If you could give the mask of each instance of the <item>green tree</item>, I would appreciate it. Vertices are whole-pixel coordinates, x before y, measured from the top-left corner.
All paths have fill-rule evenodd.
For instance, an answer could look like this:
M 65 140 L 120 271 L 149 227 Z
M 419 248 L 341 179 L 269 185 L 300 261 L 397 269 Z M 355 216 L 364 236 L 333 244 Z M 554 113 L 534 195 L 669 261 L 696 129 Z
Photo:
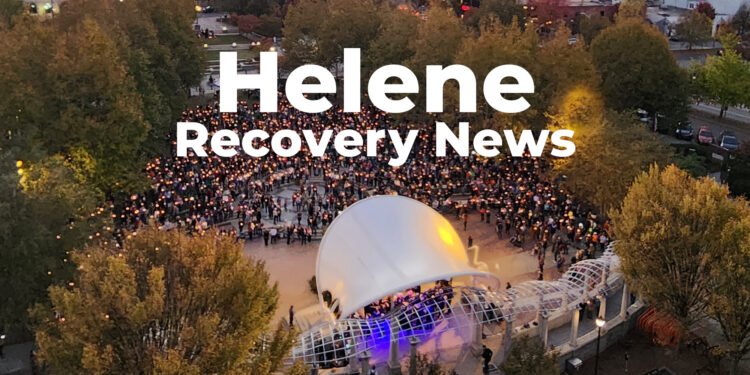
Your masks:
M 277 305 L 278 293 L 275 285 L 270 285 L 263 263 L 244 258 L 240 246 L 229 236 L 219 236 L 215 229 L 202 236 L 190 237 L 177 231 L 166 232 L 155 229 L 149 229 L 128 236 L 121 251 L 113 251 L 112 246 L 94 245 L 72 255 L 79 272 L 67 287 L 54 286 L 49 289 L 51 306 L 36 305 L 34 312 L 38 358 L 53 374 L 122 374 L 145 373 L 168 374 L 232 374 L 239 373 L 268 374 L 279 369 L 295 334 L 282 328 L 270 329 L 270 322 Z
M 731 22 L 732 26 L 736 29 L 739 34 L 742 35 L 746 34 L 750 28 L 750 5 L 746 2 L 739 6 L 737 11 L 732 17 Z
M 687 171 L 692 176 L 697 178 L 705 176 L 708 174 L 707 162 L 705 157 L 697 154 L 696 152 L 691 152 L 687 154 L 679 153 L 673 154 L 670 160 L 671 162 L 681 169 Z
M 746 200 L 738 200 L 734 202 L 738 213 L 737 217 L 725 225 L 719 239 L 720 252 L 712 261 L 713 266 L 711 275 L 715 281 L 709 299 L 708 313 L 719 323 L 726 339 L 725 347 L 732 361 L 730 375 L 740 374 L 739 364 L 743 357 L 750 352 L 750 207 Z
M 441 65 L 446 66 L 452 64 L 456 55 L 466 35 L 465 29 L 451 10 L 432 3 L 425 15 L 426 19 L 419 23 L 416 34 L 412 39 L 410 47 L 415 53 L 406 63 L 418 76 L 424 76 L 424 69 L 426 65 Z
M 274 36 L 282 36 L 283 21 L 280 17 L 266 14 L 259 16 L 260 25 L 256 30 L 259 34 L 271 37 Z
M 557 357 L 553 355 L 549 355 L 544 344 L 538 337 L 532 336 L 524 336 L 513 341 L 509 354 L 501 366 L 503 373 L 509 375 L 554 375 L 558 374 L 557 363 Z
M 323 66 L 330 66 L 334 63 L 330 56 L 325 55 L 321 45 L 322 38 L 323 22 L 329 15 L 328 7 L 325 0 L 300 0 L 289 7 L 284 22 L 284 27 L 282 31 L 284 36 L 281 45 L 285 52 L 282 64 L 289 69 L 306 64 L 317 64 Z
M 469 67 L 474 73 L 478 82 L 482 82 L 490 71 L 501 64 L 513 64 L 531 68 L 534 64 L 539 42 L 537 34 L 531 29 L 522 30 L 514 24 L 504 25 L 497 19 L 493 17 L 485 18 L 480 27 L 480 33 L 478 37 L 467 37 L 456 54 L 456 63 Z M 544 109 L 531 102 L 531 107 L 522 113 L 501 116 L 512 122 L 528 123 Z M 477 103 L 477 116 L 481 119 L 489 119 L 498 112 L 483 100 Z M 537 95 L 529 96 L 530 102 L 539 99 Z
M 409 48 L 409 44 L 416 32 L 419 19 L 407 11 L 394 10 L 384 4 L 379 12 L 381 18 L 380 27 L 376 36 L 367 49 L 367 53 L 362 56 L 363 69 L 368 73 L 363 72 L 364 76 L 371 74 L 377 68 L 390 64 L 400 64 L 406 61 L 413 56 L 414 51 Z
M 87 20 L 74 29 L 67 32 L 60 37 L 57 53 L 47 66 L 50 70 L 49 91 L 46 95 L 51 99 L 47 104 L 53 113 L 46 126 L 37 130 L 44 149 L 51 153 L 66 153 L 75 148 L 82 148 L 94 159 L 96 174 L 94 185 L 107 192 L 139 179 L 134 175 L 139 172 L 143 159 L 140 155 L 140 146 L 151 125 L 143 120 L 140 108 L 141 102 L 132 80 L 128 75 L 119 56 L 114 41 L 105 35 L 95 22 Z
M 556 112 L 550 116 L 550 129 L 570 129 L 575 132 L 574 139 L 576 150 L 573 157 L 557 159 L 553 161 L 553 174 L 558 177 L 564 176 L 563 185 L 581 199 L 595 207 L 603 215 L 621 202 L 633 180 L 653 162 L 660 160 L 669 151 L 639 124 L 635 123 L 631 117 L 615 113 L 606 113 L 601 97 L 595 90 L 583 87 L 570 91 L 556 108 Z
M 120 56 L 134 82 L 142 103 L 143 118 L 152 125 L 144 147 L 149 155 L 162 154 L 165 136 L 174 130 L 174 121 L 185 107 L 189 88 L 197 84 L 203 71 L 205 55 L 191 30 L 195 15 L 193 1 L 171 0 L 156 7 L 153 2 L 138 0 L 119 2 L 88 0 L 69 0 L 64 3 L 65 11 L 55 18 L 55 27 L 65 31 L 74 29 L 87 18 L 92 18 L 108 36 L 116 41 Z
M 536 101 L 533 105 L 543 116 L 551 112 L 555 112 L 554 105 L 559 102 L 570 92 L 581 87 L 597 87 L 600 83 L 600 78 L 590 54 L 583 43 L 570 44 L 569 40 L 571 35 L 570 30 L 560 23 L 556 28 L 555 33 L 551 38 L 544 41 L 542 47 L 534 46 L 538 51 L 535 56 L 535 60 L 527 65 L 533 74 L 537 91 L 533 96 Z M 538 119 L 545 122 L 546 117 Z
M 586 45 L 590 45 L 593 40 L 598 36 L 600 32 L 610 26 L 611 24 L 610 20 L 606 17 L 600 15 L 588 16 L 584 14 L 580 14 L 574 19 L 573 28 L 574 34 L 580 35 L 583 39 Z
M 602 78 L 601 89 L 609 107 L 620 110 L 644 109 L 652 115 L 658 113 L 675 122 L 685 120 L 688 97 L 688 75 L 677 65 L 674 55 L 670 52 L 666 38 L 655 28 L 636 18 L 621 18 L 615 25 L 602 31 L 591 43 L 591 50 L 595 64 Z
M 321 52 L 324 57 L 324 61 L 330 61 L 337 66 L 342 63 L 344 48 L 360 48 L 363 56 L 368 53 L 367 49 L 376 37 L 378 33 L 381 18 L 377 16 L 378 8 L 372 0 L 351 1 L 347 0 L 327 0 L 328 10 L 327 16 L 324 20 L 320 34 L 319 44 Z
M 95 172 L 90 180 L 95 187 L 106 192 L 118 191 L 142 182 L 140 174 L 143 159 L 140 147 L 151 125 L 142 118 L 140 97 L 114 42 L 93 20 L 87 19 L 68 30 L 58 30 L 49 24 L 26 18 L 24 24 L 0 35 L 0 66 L 3 70 L 0 82 L 0 120 L 3 133 L 11 135 L 2 142 L 19 146 L 19 158 L 26 160 L 58 154 L 67 154 L 75 149 L 80 149 L 92 159 Z
M 647 172 L 639 176 L 629 190 L 620 209 L 612 212 L 614 233 L 618 240 L 615 250 L 621 261 L 621 270 L 630 285 L 655 308 L 672 316 L 680 322 L 682 330 L 686 330 L 705 313 L 711 294 L 715 293 L 711 257 L 720 256 L 723 251 L 719 240 L 726 223 L 736 216 L 736 205 L 727 198 L 728 189 L 708 178 L 694 179 L 674 165 L 669 166 L 662 171 L 655 165 Z
M 709 56 L 705 65 L 696 69 L 696 82 L 698 89 L 705 96 L 718 102 L 721 106 L 719 117 L 723 117 L 729 107 L 747 103 L 750 103 L 750 64 L 741 58 L 738 53 L 729 48 L 724 50 L 722 55 L 718 56 Z
M 739 150 L 735 156 L 734 160 L 730 160 L 730 169 L 727 178 L 727 183 L 732 193 L 737 196 L 743 196 L 750 199 L 750 142 L 746 141 L 741 146 Z
M 74 248 L 83 245 L 91 234 L 96 237 L 107 237 L 110 220 L 107 212 L 97 206 L 102 198 L 99 192 L 90 190 L 89 185 L 82 181 L 85 174 L 82 169 L 62 157 L 57 156 L 33 163 L 14 160 L 10 152 L 4 150 L 0 158 L 0 240 L 3 245 L 1 252 L 3 260 L 0 264 L 0 286 L 13 293 L 0 293 L 0 331 L 7 333 L 15 340 L 27 336 L 27 309 L 35 303 L 47 300 L 47 287 L 52 284 L 61 284 L 69 281 L 74 270 L 69 254 Z
M 693 45 L 699 45 L 711 40 L 712 22 L 704 13 L 698 12 L 697 10 L 689 12 L 681 18 L 679 23 L 676 26 L 676 36 L 682 41 L 688 44 L 688 49 L 692 49 Z
M 409 47 L 413 55 L 403 64 L 414 72 L 420 84 L 419 94 L 409 95 L 416 105 L 414 110 L 402 115 L 410 120 L 423 121 L 426 115 L 424 111 L 425 97 L 425 66 L 430 65 L 436 65 L 447 66 L 452 64 L 467 34 L 465 27 L 451 9 L 444 7 L 437 1 L 433 1 L 426 12 L 425 19 L 420 20 L 417 26 L 416 34 L 412 36 Z M 452 108 L 457 98 L 457 87 L 454 82 L 446 83 L 445 107 Z M 442 118 L 448 122 L 448 117 Z

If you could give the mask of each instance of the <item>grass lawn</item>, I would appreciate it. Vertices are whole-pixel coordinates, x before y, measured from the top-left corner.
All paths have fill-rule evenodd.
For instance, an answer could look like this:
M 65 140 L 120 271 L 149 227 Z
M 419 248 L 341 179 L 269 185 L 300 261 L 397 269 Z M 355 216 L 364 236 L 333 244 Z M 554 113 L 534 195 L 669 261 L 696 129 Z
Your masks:
M 242 60 L 244 59 L 249 60 L 255 58 L 257 59 L 259 55 L 256 50 L 242 49 L 237 50 L 238 60 Z M 206 51 L 206 60 L 210 62 L 211 61 L 217 61 L 220 59 L 219 56 L 220 51 Z M 227 51 L 234 51 L 234 49 L 228 49 Z
M 249 40 L 239 35 L 230 35 L 224 36 L 226 35 L 217 34 L 214 38 L 206 39 L 201 38 L 199 41 L 201 44 L 216 45 L 225 44 L 230 45 L 234 42 L 241 44 L 245 43 L 245 44 L 250 42 Z

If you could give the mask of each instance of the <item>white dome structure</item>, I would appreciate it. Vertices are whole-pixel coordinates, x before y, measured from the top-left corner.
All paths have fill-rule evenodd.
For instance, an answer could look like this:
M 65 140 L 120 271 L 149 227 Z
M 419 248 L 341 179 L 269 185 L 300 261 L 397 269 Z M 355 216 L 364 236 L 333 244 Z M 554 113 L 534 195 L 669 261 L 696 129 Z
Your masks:
M 489 275 L 471 267 L 462 241 L 450 223 L 439 213 L 421 202 L 401 196 L 382 195 L 369 198 L 353 204 L 334 220 L 323 237 L 318 253 L 316 275 L 319 298 L 324 291 L 331 292 L 332 300 L 338 302 L 340 316 L 346 317 L 372 302 L 421 284 L 466 275 Z
M 343 367 L 363 353 L 388 346 L 391 354 L 398 353 L 398 340 L 415 337 L 422 339 L 454 330 L 470 330 L 476 333 L 477 327 L 498 325 L 506 321 L 506 330 L 491 330 L 493 335 L 512 331 L 514 325 L 521 326 L 554 312 L 564 313 L 579 309 L 580 304 L 597 296 L 606 295 L 620 283 L 619 260 L 613 252 L 611 243 L 600 258 L 583 260 L 572 265 L 557 281 L 524 281 L 511 288 L 491 289 L 482 284 L 481 277 L 472 279 L 473 285 L 448 284 L 421 294 L 419 302 L 400 305 L 381 315 L 359 317 L 350 315 L 375 301 L 419 285 L 460 276 L 494 276 L 471 267 L 464 245 L 451 224 L 439 213 L 420 202 L 401 196 L 376 196 L 353 204 L 334 220 L 324 236 L 319 248 L 316 273 L 318 293 L 325 312 L 328 308 L 321 297 L 326 291 L 331 293 L 333 310 L 338 307 L 339 317 L 329 321 L 320 321 L 306 329 L 299 336 L 288 359 L 290 364 L 296 360 L 325 368 Z M 478 337 L 485 332 L 480 329 Z

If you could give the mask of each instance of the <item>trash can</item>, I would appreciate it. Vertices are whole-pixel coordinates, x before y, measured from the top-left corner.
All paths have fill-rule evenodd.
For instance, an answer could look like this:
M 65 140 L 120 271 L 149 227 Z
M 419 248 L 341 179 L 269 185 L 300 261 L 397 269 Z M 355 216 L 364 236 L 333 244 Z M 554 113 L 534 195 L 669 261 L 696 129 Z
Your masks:
M 565 372 L 570 375 L 578 374 L 580 373 L 580 369 L 583 363 L 583 361 L 579 358 L 575 357 L 567 360 L 565 366 Z

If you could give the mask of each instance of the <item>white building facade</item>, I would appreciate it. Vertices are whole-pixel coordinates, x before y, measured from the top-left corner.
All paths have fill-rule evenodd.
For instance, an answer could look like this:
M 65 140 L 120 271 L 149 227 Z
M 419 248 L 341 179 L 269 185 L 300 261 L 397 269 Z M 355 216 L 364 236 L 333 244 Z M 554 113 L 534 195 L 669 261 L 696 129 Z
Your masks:
M 746 0 L 696 0 L 663 0 L 663 5 L 685 9 L 694 9 L 700 2 L 704 1 L 710 3 L 715 9 L 717 14 L 730 16 L 736 13 L 739 8 Z

